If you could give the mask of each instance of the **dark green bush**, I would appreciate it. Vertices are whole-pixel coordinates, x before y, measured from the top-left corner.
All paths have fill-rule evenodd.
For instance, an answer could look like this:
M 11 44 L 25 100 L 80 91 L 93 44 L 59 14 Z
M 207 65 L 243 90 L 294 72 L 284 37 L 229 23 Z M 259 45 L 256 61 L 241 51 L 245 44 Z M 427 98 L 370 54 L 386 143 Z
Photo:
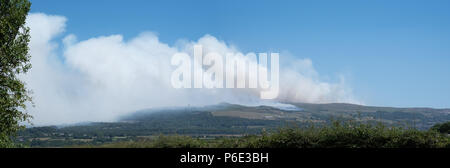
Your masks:
M 435 130 L 441 133 L 450 134 L 450 122 L 444 122 L 446 123 L 435 124 L 431 129 Z
M 440 148 L 448 146 L 450 141 L 448 137 L 432 130 L 428 131 L 421 131 L 414 129 L 408 129 L 393 127 L 388 128 L 382 125 L 359 124 L 335 122 L 334 125 L 322 127 L 312 127 L 300 129 L 298 128 L 285 128 L 268 135 L 264 135 L 260 138 L 254 141 L 248 142 L 247 147 L 256 148 Z

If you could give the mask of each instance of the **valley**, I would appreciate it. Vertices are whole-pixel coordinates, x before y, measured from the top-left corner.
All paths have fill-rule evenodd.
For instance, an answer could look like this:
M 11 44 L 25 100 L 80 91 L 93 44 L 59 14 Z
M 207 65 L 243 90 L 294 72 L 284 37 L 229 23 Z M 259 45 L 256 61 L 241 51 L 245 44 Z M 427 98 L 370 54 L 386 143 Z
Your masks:
M 101 145 L 106 143 L 154 139 L 161 135 L 182 135 L 206 140 L 227 137 L 240 137 L 248 135 L 258 135 L 265 131 L 274 131 L 280 128 L 291 127 L 300 127 L 313 125 L 320 126 L 328 124 L 335 120 L 358 122 L 372 124 L 382 123 L 387 126 L 392 126 L 408 128 L 415 128 L 421 130 L 427 130 L 435 124 L 450 121 L 450 109 L 416 108 L 405 108 L 375 107 L 350 104 L 318 104 L 296 103 L 285 103 L 298 108 L 283 108 L 265 105 L 257 106 L 248 106 L 225 103 L 215 105 L 200 107 L 170 108 L 150 109 L 138 111 L 130 115 L 121 117 L 117 122 L 99 122 L 85 123 L 69 126 L 48 126 L 28 128 L 20 132 L 16 138 L 16 142 L 31 147 L 61 147 L 77 145 Z

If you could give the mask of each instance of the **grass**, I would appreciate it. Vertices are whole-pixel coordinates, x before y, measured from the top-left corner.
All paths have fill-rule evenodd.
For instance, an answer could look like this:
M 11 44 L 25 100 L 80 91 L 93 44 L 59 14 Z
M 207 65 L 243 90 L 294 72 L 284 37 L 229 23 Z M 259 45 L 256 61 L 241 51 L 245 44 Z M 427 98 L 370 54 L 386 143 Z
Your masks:
M 185 136 L 175 135 L 167 136 L 161 135 L 155 138 L 148 139 L 143 139 L 136 141 L 119 142 L 111 143 L 95 146 L 91 145 L 75 146 L 76 147 L 93 147 L 116 148 L 450 148 L 450 138 L 447 134 L 443 134 L 433 130 L 422 131 L 411 128 L 387 127 L 381 124 L 364 124 L 352 122 L 342 122 L 336 121 L 330 125 L 317 127 L 313 125 L 301 128 L 297 127 L 290 127 L 282 128 L 272 132 L 264 132 L 258 136 L 255 135 L 251 136 L 227 138 L 207 139 L 202 139 Z

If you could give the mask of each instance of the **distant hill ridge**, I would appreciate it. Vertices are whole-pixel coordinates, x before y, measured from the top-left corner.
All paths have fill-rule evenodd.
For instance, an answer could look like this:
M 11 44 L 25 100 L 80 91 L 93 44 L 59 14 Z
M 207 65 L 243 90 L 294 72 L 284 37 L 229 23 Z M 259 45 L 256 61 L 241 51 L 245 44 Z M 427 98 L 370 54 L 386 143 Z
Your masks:
M 450 121 L 450 109 L 418 108 L 407 108 L 375 107 L 341 103 L 323 104 L 292 103 L 253 105 L 241 105 L 226 103 L 199 107 L 177 107 L 148 109 L 138 111 L 130 115 L 124 116 L 117 122 L 92 122 L 61 126 L 35 127 L 27 129 L 19 133 L 18 141 L 33 146 L 56 146 L 86 144 L 102 144 L 106 142 L 111 142 L 127 140 L 136 140 L 140 138 L 149 138 L 163 134 L 171 134 L 186 135 L 196 137 L 241 136 L 252 134 L 260 134 L 262 130 L 275 130 L 279 128 L 288 126 L 317 125 L 329 124 L 333 120 L 353 121 L 365 123 L 382 123 L 387 126 L 410 127 L 425 130 L 437 123 L 442 123 Z

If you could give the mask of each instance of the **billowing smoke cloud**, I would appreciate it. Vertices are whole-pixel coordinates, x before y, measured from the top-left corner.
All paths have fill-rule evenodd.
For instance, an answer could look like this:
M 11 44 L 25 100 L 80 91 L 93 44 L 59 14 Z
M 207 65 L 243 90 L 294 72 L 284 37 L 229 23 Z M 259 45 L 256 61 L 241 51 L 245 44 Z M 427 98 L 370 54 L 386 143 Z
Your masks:
M 199 44 L 203 46 L 204 54 L 213 51 L 221 54 L 230 53 L 240 53 L 237 49 L 209 35 L 204 36 L 196 41 L 178 43 L 173 46 L 160 42 L 155 34 L 148 32 L 143 33 L 125 42 L 121 35 L 115 35 L 95 37 L 82 41 L 77 41 L 76 36 L 70 34 L 65 36 L 62 41 L 56 41 L 56 37 L 61 36 L 65 29 L 66 18 L 61 16 L 53 16 L 40 13 L 29 14 L 27 23 L 31 30 L 30 50 L 32 58 L 33 69 L 23 77 L 29 88 L 33 90 L 34 102 L 35 106 L 28 109 L 29 113 L 34 116 L 33 123 L 39 125 L 76 123 L 86 121 L 114 121 L 117 117 L 132 113 L 137 110 L 156 107 L 196 105 L 204 105 L 225 102 L 247 104 L 256 104 L 260 101 L 258 93 L 250 89 L 174 89 L 170 82 L 171 74 L 176 67 L 170 65 L 170 60 L 173 54 L 177 52 L 193 53 L 193 46 Z M 355 102 L 350 90 L 343 81 L 338 83 L 328 83 L 320 81 L 310 59 L 292 59 L 281 65 L 280 74 L 280 93 L 277 100 L 300 102 L 319 103 L 340 102 Z M 279 59 L 284 59 L 282 54 Z

